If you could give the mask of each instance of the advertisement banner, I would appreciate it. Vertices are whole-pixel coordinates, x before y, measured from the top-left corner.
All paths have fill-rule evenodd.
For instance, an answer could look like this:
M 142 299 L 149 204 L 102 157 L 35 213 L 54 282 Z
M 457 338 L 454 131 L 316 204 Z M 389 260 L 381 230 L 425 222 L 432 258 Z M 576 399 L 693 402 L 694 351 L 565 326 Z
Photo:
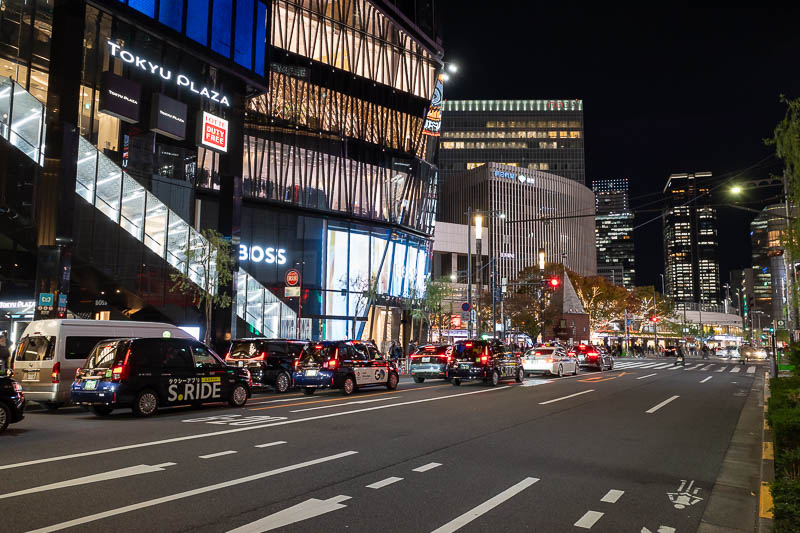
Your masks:
M 164 95 L 159 93 L 154 93 L 151 102 L 151 113 L 150 122 L 151 130 L 176 140 L 184 140 L 186 135 L 187 105 Z
M 205 111 L 198 111 L 196 144 L 219 152 L 226 153 L 228 144 L 228 121 Z
M 129 123 L 135 123 L 139 122 L 141 99 L 141 85 L 116 75 L 107 70 L 102 76 L 99 103 L 99 111 L 111 115 Z
M 440 136 L 443 96 L 443 75 L 439 74 L 435 87 L 431 103 L 423 128 L 423 134 L 431 136 Z

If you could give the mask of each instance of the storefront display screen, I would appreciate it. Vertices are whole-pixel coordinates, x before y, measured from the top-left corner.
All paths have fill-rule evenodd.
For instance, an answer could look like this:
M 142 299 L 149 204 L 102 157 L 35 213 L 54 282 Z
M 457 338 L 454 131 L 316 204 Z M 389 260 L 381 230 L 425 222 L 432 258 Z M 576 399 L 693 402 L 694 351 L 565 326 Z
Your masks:
M 159 93 L 154 93 L 151 102 L 151 116 L 150 120 L 151 130 L 176 140 L 184 140 L 186 135 L 187 105 L 164 95 Z
M 126 122 L 133 123 L 139 122 L 141 95 L 141 85 L 137 83 L 118 76 L 107 70 L 103 75 L 100 94 L 99 111 L 116 117 Z

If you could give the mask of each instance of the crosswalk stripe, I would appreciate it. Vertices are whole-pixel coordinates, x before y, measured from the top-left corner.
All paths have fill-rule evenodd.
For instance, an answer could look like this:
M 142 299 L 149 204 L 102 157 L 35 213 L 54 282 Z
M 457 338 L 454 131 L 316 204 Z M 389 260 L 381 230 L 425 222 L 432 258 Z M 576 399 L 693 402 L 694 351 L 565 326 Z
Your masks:
M 749 374 L 751 374 L 755 373 L 756 367 L 754 366 L 749 366 L 746 372 Z
M 715 372 L 721 372 L 725 371 L 726 367 L 722 366 L 724 367 L 720 367 L 722 368 L 716 370 Z
M 703 365 L 698 365 L 690 366 L 692 365 L 685 367 L 684 366 L 684 370 L 696 370 Z
M 652 368 L 657 369 L 663 369 L 672 366 L 672 363 L 669 363 L 665 364 L 661 363 L 656 366 Z
M 655 362 L 657 363 L 650 363 L 642 366 L 641 368 L 651 368 L 656 366 L 660 366 L 662 364 L 659 362 Z
M 709 369 L 713 366 L 713 364 L 709 364 L 704 367 L 699 369 L 699 370 L 703 371 L 707 371 Z
M 732 373 L 737 373 L 741 371 L 740 367 L 736 366 L 735 366 L 729 371 Z

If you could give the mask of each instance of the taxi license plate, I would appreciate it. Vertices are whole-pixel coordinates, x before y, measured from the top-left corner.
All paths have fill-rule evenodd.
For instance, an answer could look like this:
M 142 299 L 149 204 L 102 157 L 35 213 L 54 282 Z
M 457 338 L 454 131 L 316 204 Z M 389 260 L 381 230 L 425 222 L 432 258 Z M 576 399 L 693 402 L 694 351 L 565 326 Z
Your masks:
M 97 388 L 98 380 L 90 379 L 92 380 L 87 380 L 85 381 L 83 386 L 83 390 L 96 390 Z
M 314 370 L 306 370 L 305 372 L 305 376 L 317 376 L 318 372 L 316 369 L 312 369 Z
M 426 363 L 430 362 L 431 358 L 429 357 L 423 357 L 422 359 L 421 357 L 421 362 Z
M 468 364 L 461 364 L 460 367 L 462 369 L 468 369 L 472 366 Z
M 38 379 L 39 371 L 37 370 L 24 370 L 23 373 L 23 380 L 26 381 L 38 381 Z

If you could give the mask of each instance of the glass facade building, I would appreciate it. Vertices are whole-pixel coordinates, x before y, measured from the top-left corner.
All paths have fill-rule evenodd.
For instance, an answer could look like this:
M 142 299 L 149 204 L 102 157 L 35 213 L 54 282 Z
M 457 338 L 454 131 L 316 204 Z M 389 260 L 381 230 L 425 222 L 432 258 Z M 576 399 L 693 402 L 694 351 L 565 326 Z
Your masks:
M 716 222 L 716 209 L 709 205 L 707 181 L 713 176 L 710 172 L 671 174 L 664 189 L 666 200 L 662 215 L 664 247 L 666 293 L 674 300 L 677 309 L 689 307 L 705 306 L 709 309 L 717 307 L 720 301 L 720 273 L 718 255 L 718 240 Z
M 788 319 L 789 308 L 787 304 L 789 292 L 786 276 L 786 260 L 784 242 L 784 235 L 787 229 L 786 208 L 785 204 L 772 204 L 763 208 L 760 214 L 750 223 L 750 233 L 753 277 L 752 292 L 753 299 L 750 311 L 761 314 L 760 320 L 763 325 L 771 324 L 773 320 Z M 796 216 L 796 210 L 792 207 L 789 216 Z
M 634 215 L 629 206 L 628 181 L 625 177 L 620 179 L 593 180 L 592 187 L 595 194 L 595 206 L 596 212 L 595 227 L 598 273 L 617 285 L 633 288 L 635 284 L 635 275 L 633 229 Z
M 215 314 L 215 336 L 259 334 L 275 337 L 337 338 L 367 335 L 379 340 L 410 335 L 407 299 L 422 293 L 429 268 L 436 201 L 435 141 L 422 136 L 422 126 L 443 54 L 434 34 L 432 7 L 387 1 L 137 0 L 54 3 L 4 1 L 0 19 L 7 31 L 0 40 L 0 107 L 8 111 L 0 133 L 9 156 L 0 172 L 0 209 L 9 257 L 32 268 L 9 283 L 12 270 L 0 269 L 4 292 L 8 286 L 23 294 L 0 294 L 12 298 L 54 293 L 69 316 L 166 320 L 194 326 L 201 319 L 191 300 L 170 290 L 175 269 L 181 270 L 200 286 L 214 275 L 192 262 L 184 251 L 208 247 L 201 230 L 214 229 L 229 239 L 235 255 L 233 280 L 226 289 L 233 297 L 232 309 Z M 302 296 L 285 298 L 285 272 L 292 267 L 301 271 Z M 62 307 L 39 310 L 40 316 L 60 316 Z

